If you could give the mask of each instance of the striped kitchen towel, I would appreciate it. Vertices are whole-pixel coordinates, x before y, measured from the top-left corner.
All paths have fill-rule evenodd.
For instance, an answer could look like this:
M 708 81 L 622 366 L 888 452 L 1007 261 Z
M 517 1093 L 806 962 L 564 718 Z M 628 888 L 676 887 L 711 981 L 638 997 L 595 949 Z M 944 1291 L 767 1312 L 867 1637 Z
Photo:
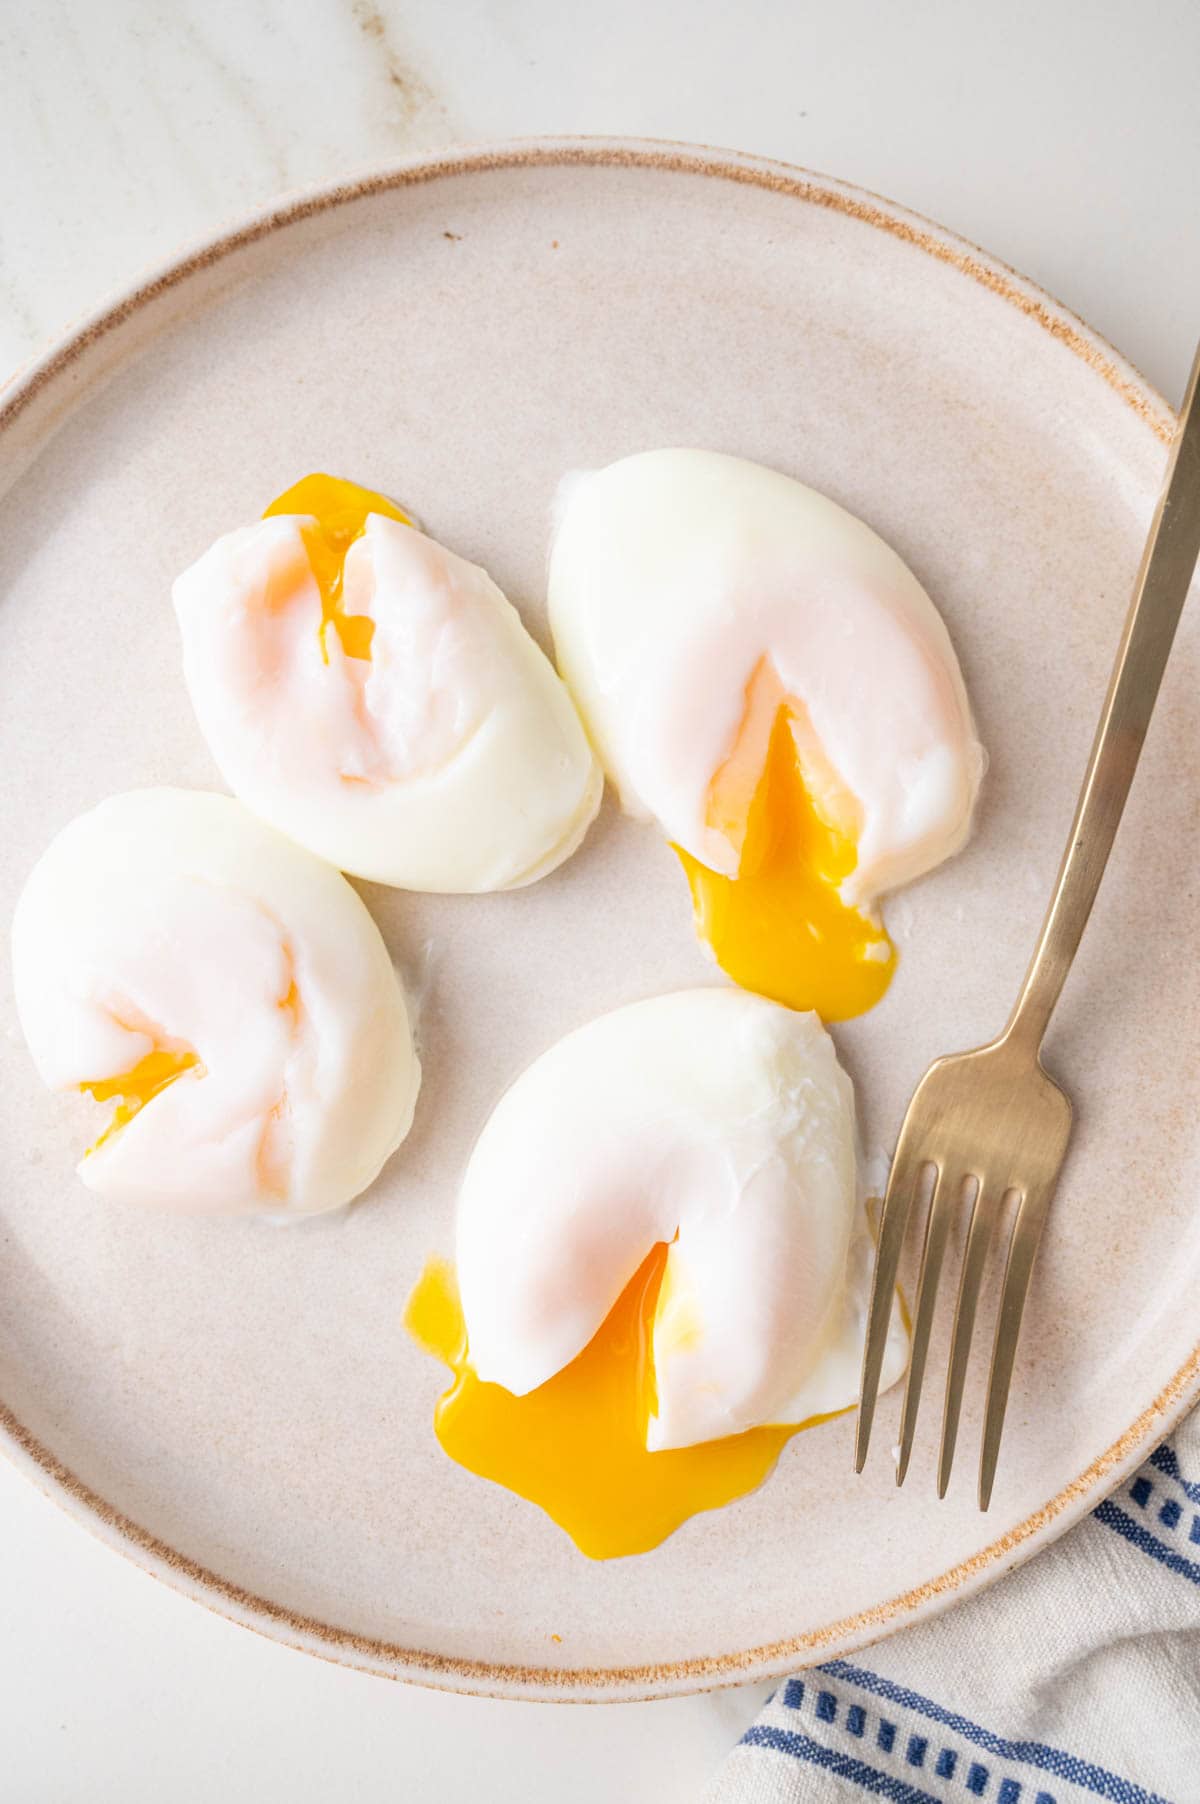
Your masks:
M 1198 1411 L 1150 1459 L 1136 1476 L 1051 1548 L 977 1597 L 857 1655 L 805 1671 L 781 1684 L 705 1793 L 707 1804 L 830 1804 L 871 1796 L 904 1804 L 1139 1804 L 1200 1804 L 1200 1416 Z

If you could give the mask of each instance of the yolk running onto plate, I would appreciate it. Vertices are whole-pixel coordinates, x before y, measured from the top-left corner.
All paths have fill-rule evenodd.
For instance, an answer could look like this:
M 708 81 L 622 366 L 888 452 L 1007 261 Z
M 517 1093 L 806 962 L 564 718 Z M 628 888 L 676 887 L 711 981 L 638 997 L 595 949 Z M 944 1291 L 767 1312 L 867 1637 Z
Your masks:
M 894 972 L 895 952 L 880 922 L 841 901 L 839 886 L 854 869 L 857 855 L 854 837 L 827 817 L 839 805 L 845 813 L 854 807 L 824 772 L 825 809 L 813 801 L 820 774 L 806 782 L 805 760 L 797 744 L 805 734 L 804 712 L 788 701 L 773 674 L 761 666 L 750 686 L 746 724 L 728 765 L 716 775 L 710 794 L 710 823 L 720 828 L 723 817 L 737 817 L 739 793 L 744 830 L 737 878 L 720 875 L 676 847 L 690 884 L 698 932 L 711 948 L 720 966 L 741 986 L 796 1009 L 816 1011 L 825 1022 L 846 1019 L 865 1012 L 883 996 Z M 751 797 L 738 784 L 750 762 L 741 742 L 752 737 L 756 716 L 760 738 L 766 724 L 766 758 Z
M 370 660 L 374 622 L 367 616 L 345 614 L 343 600 L 343 566 L 349 546 L 364 532 L 367 516 L 373 512 L 412 526 L 411 518 L 386 497 L 343 479 L 314 473 L 296 483 L 267 506 L 263 518 L 279 515 L 312 515 L 318 525 L 301 529 L 322 602 L 322 647 L 328 657 L 324 634 L 330 624 L 338 634 L 347 657 Z
M 436 1406 L 435 1429 L 444 1451 L 459 1464 L 541 1506 L 588 1557 L 602 1559 L 650 1551 L 693 1514 L 719 1507 L 756 1488 L 769 1474 L 797 1425 L 758 1427 L 732 1437 L 677 1450 L 647 1451 L 644 1437 L 655 1399 L 650 1337 L 668 1250 L 660 1244 L 648 1256 L 586 1348 L 569 1364 L 535 1391 L 518 1398 L 499 1385 L 480 1381 L 471 1368 L 453 1270 L 442 1261 L 431 1261 L 414 1289 L 405 1312 L 405 1324 L 421 1346 L 451 1367 L 456 1381 Z
M 129 1122 L 138 1111 L 185 1072 L 201 1065 L 198 1055 L 190 1050 L 155 1049 L 128 1071 L 108 1079 L 80 1084 L 80 1089 L 91 1094 L 99 1103 L 116 1100 L 118 1105 L 109 1124 L 90 1150 L 94 1151 Z

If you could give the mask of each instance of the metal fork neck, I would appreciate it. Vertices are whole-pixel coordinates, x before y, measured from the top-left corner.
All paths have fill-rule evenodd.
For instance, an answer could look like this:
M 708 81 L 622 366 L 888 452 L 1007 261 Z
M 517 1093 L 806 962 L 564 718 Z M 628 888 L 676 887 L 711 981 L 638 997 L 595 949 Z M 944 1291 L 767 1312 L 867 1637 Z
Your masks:
M 1015 1007 L 1001 1037 L 1038 1051 L 1089 917 L 1131 785 L 1200 548 L 1200 408 L 1194 406 L 1200 372 L 1199 348 L 1187 384 L 1163 492 L 1151 525 L 1072 826 L 1042 930 Z

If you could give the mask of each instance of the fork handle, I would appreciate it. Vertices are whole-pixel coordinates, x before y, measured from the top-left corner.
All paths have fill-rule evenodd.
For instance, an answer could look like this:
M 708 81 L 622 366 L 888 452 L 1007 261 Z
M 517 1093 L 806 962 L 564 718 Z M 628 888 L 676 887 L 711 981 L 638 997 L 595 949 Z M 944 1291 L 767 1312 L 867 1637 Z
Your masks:
M 1198 348 L 1188 381 L 1164 484 L 1146 543 L 1065 852 L 1039 938 L 1020 993 L 1002 1038 L 1018 1040 L 1037 1053 L 1092 909 L 1127 798 L 1200 548 L 1200 406 L 1196 405 L 1200 352 Z

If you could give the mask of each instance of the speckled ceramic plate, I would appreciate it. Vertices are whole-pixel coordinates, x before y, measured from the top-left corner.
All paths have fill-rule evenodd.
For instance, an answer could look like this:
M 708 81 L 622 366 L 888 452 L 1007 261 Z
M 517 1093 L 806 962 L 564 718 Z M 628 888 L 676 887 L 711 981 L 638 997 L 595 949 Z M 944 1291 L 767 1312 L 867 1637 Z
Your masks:
M 837 182 L 741 157 L 666 147 L 568 141 L 403 165 L 261 217 L 162 272 L 55 350 L 0 398 L 2 916 L 51 833 L 108 792 L 151 782 L 216 783 L 184 693 L 167 587 L 174 573 L 305 470 L 328 467 L 395 494 L 451 545 L 489 566 L 540 634 L 548 506 L 560 473 L 656 444 L 711 445 L 782 467 L 864 515 L 912 564 L 948 619 L 992 760 L 976 835 L 967 853 L 890 905 L 903 963 L 885 1003 L 836 1037 L 858 1084 L 866 1143 L 883 1148 L 930 1056 L 986 1038 L 1013 997 L 1055 869 L 1164 460 L 1171 414 L 1118 355 L 1031 285 L 931 224 Z M 1200 969 L 1193 955 L 1198 868 L 1200 611 L 1193 607 L 1178 645 L 1108 880 L 1054 1029 L 1050 1060 L 1078 1100 L 1078 1131 L 1035 1277 L 995 1502 L 981 1518 L 966 1452 L 946 1504 L 933 1500 L 935 1409 L 927 1409 L 907 1486 L 897 1493 L 888 1456 L 898 1399 L 888 1398 L 866 1477 L 852 1476 L 852 1417 L 797 1438 L 758 1494 L 688 1525 L 652 1556 L 592 1565 L 536 1510 L 447 1462 L 430 1429 L 442 1373 L 404 1338 L 400 1306 L 427 1252 L 449 1247 L 455 1182 L 472 1137 L 504 1084 L 558 1034 L 618 1002 L 712 976 L 692 938 L 684 880 L 666 846 L 607 807 L 578 857 L 533 889 L 491 899 L 425 898 L 365 889 L 398 960 L 421 989 L 425 1081 L 415 1133 L 367 1199 L 349 1213 L 289 1229 L 146 1218 L 99 1204 L 71 1176 L 86 1131 L 77 1106 L 43 1093 L 20 1046 L 5 972 L 0 1207 L 0 1420 L 17 1463 L 112 1545 L 198 1600 L 293 1645 L 381 1673 L 505 1695 L 584 1699 L 666 1693 L 776 1672 L 859 1645 L 994 1580 L 1093 1507 L 1198 1393 Z M 978 1443 L 978 1387 L 959 1444 Z

